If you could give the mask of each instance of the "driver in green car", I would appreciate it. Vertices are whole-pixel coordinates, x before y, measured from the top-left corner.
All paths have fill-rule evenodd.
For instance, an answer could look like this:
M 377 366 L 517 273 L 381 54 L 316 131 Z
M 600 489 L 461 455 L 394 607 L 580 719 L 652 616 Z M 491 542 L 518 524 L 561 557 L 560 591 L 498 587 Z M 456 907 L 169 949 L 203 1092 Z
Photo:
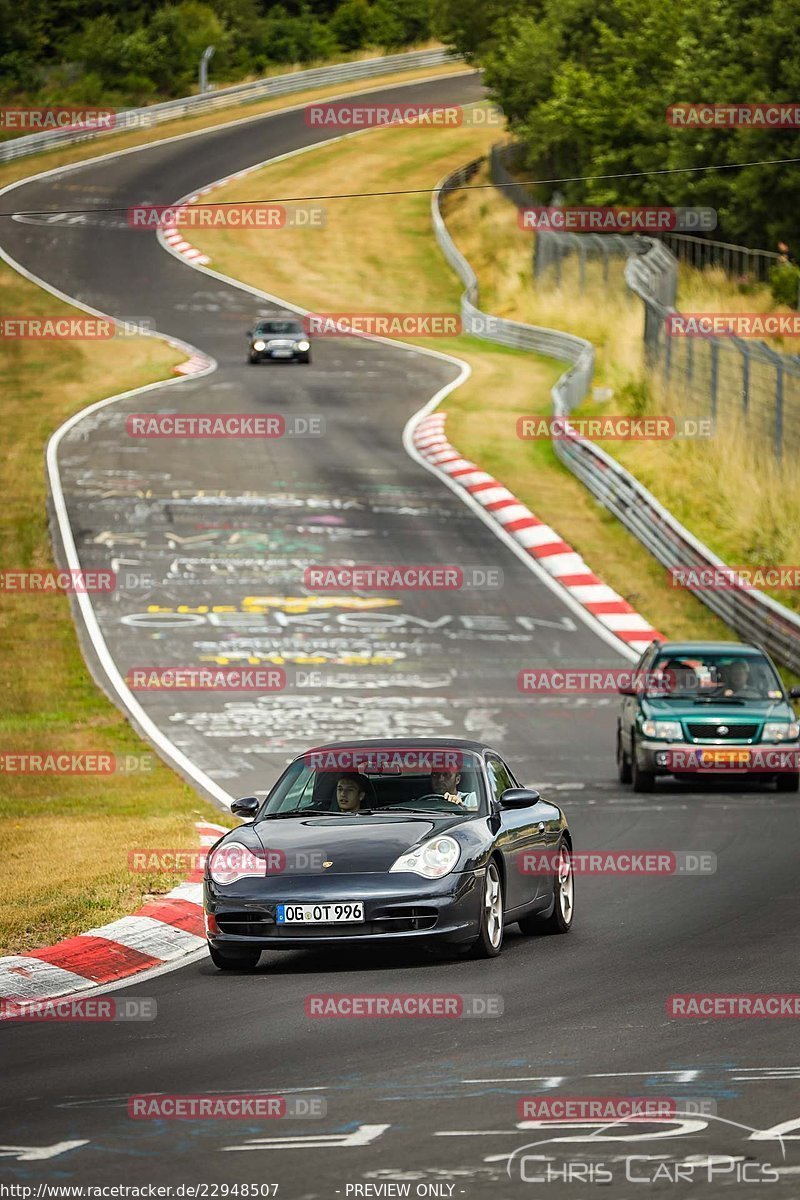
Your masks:
M 448 802 L 462 806 L 468 809 L 478 809 L 478 804 L 477 792 L 462 793 L 457 789 L 461 779 L 461 773 L 456 770 L 433 770 L 431 774 L 431 784 L 432 792 L 443 796 Z
M 747 696 L 752 697 L 758 694 L 750 681 L 750 666 L 744 659 L 735 659 L 724 670 L 724 680 L 722 684 L 720 694 L 725 697 Z

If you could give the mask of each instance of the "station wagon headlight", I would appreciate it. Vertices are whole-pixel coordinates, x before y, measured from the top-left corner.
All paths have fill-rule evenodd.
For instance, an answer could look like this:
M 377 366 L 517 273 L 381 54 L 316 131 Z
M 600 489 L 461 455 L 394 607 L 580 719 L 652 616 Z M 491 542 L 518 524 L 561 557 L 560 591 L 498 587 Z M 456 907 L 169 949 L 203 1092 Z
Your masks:
M 212 852 L 208 861 L 209 875 L 215 883 L 223 885 L 230 884 L 247 877 L 264 877 L 266 873 L 266 861 L 243 844 L 234 841 L 221 845 Z
M 762 739 L 766 741 L 779 742 L 796 740 L 800 734 L 800 723 L 794 722 L 766 722 L 763 729 Z
M 390 868 L 390 872 L 411 872 L 428 879 L 442 878 L 454 868 L 460 856 L 460 845 L 450 836 L 441 836 L 430 840 L 400 856 Z
M 296 348 L 302 352 L 307 352 L 310 348 L 310 343 L 306 340 L 301 340 L 296 343 Z
M 683 735 L 680 723 L 675 721 L 657 720 L 644 720 L 641 727 L 643 733 L 646 737 L 671 741 L 682 740 Z
M 265 341 L 260 339 L 253 342 L 253 349 L 257 351 L 261 351 L 265 349 L 266 345 Z

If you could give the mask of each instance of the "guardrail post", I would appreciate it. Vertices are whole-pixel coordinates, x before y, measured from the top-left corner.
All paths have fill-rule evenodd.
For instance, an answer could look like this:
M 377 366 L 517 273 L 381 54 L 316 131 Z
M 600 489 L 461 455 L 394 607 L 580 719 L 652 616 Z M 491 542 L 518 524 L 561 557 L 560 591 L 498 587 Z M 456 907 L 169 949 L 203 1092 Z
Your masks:
M 776 369 L 775 413 L 774 448 L 775 457 L 779 460 L 782 458 L 783 440 L 784 374 L 783 364 L 777 364 Z
M 750 379 L 750 358 L 749 353 L 746 347 L 742 347 L 740 351 L 742 358 L 742 388 L 741 392 L 742 402 L 742 410 L 745 415 L 748 411 L 749 401 Z
M 665 327 L 664 334 L 664 382 L 666 386 L 669 382 L 671 366 L 672 346 L 672 338 L 668 330 Z M 648 306 L 646 306 L 645 311 L 648 312 Z
M 718 367 L 719 345 L 714 339 L 710 343 L 710 384 L 711 412 L 712 420 L 716 421 L 717 411 L 718 381 Z

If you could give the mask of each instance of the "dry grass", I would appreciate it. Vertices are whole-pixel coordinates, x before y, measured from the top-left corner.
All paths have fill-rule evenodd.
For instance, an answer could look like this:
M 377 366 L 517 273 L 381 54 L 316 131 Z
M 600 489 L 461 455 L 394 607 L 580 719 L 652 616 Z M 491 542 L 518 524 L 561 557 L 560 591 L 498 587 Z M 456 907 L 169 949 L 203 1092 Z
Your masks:
M 340 193 L 345 190 L 372 192 L 420 186 L 420 194 L 388 197 L 366 195 L 326 201 L 325 225 L 315 229 L 285 227 L 271 230 L 191 229 L 191 241 L 211 256 L 213 266 L 251 284 L 321 311 L 365 310 L 458 312 L 459 282 L 451 272 L 445 271 L 430 228 L 430 187 L 472 153 L 488 149 L 498 130 L 466 126 L 453 128 L 387 128 L 313 150 L 253 172 L 214 193 L 214 202 L 245 200 L 254 197 Z M 440 338 L 430 339 L 428 344 L 446 347 Z
M 5 592 L 0 613 L 0 653 L 5 664 L 0 704 L 0 745 L 4 754 L 96 751 L 133 759 L 144 754 L 145 770 L 109 776 L 53 776 L 3 773 L 0 807 L 4 853 L 0 892 L 0 954 L 31 949 L 129 913 L 150 892 L 170 890 L 178 878 L 134 876 L 127 869 L 127 849 L 137 846 L 196 846 L 195 819 L 212 817 L 216 811 L 149 753 L 121 715 L 96 688 L 80 655 L 66 597 Z M 72 413 L 109 394 L 169 376 L 170 368 L 183 357 L 156 339 L 126 338 L 124 359 L 116 342 L 59 342 L 56 354 L 52 342 L 8 341 L 0 342 L 0 368 L 5 383 L 0 404 L 6 451 L 0 467 L 0 570 L 46 569 L 53 566 L 46 519 L 43 449 L 49 434 Z M 75 312 L 2 265 L 0 269 L 0 311 L 32 316 L 71 314 Z
M 459 450 L 495 474 L 586 556 L 588 562 L 660 628 L 676 636 L 721 636 L 725 628 L 693 597 L 665 587 L 665 572 L 556 460 L 549 443 L 519 441 L 516 436 L 517 416 L 550 411 L 550 389 L 563 368 L 555 362 L 462 338 L 434 343 L 468 361 L 474 370 L 471 379 L 446 401 L 449 437 Z M 387 199 L 363 198 L 329 202 L 326 227 L 306 234 L 287 228 L 266 233 L 226 230 L 192 231 L 192 241 L 211 256 L 215 268 L 257 287 L 267 285 L 271 292 L 318 311 L 458 311 L 459 284 L 437 248 L 430 223 L 430 199 L 428 193 Z M 364 180 L 364 189 L 430 188 L 452 168 L 475 156 L 497 137 L 496 132 L 466 127 L 435 132 L 396 128 L 322 148 L 266 168 L 215 193 L 215 199 L 234 201 L 252 195 L 273 196 L 341 191 L 341 180 Z M 447 217 L 458 242 L 481 276 L 482 308 L 561 327 L 566 325 L 570 307 L 565 295 L 557 316 L 524 285 L 530 273 L 530 238 L 518 229 L 513 208 L 492 190 L 461 193 L 454 198 Z M 621 350 L 626 341 L 615 327 L 615 314 L 593 313 L 592 335 Z M 625 320 L 637 319 L 636 306 L 626 305 Z M 514 295 L 530 307 L 514 313 Z
M 533 234 L 518 227 L 515 207 L 493 189 L 457 192 L 448 197 L 446 213 L 449 230 L 479 276 L 482 310 L 502 316 L 573 333 L 589 339 L 598 348 L 596 383 L 616 387 L 631 374 L 639 373 L 642 365 L 641 346 L 642 313 L 640 303 L 622 288 L 612 288 L 602 303 L 598 303 L 598 292 L 603 286 L 603 271 L 598 263 L 587 264 L 584 289 L 578 287 L 578 264 L 571 260 L 563 266 L 559 284 L 548 279 L 532 287 Z M 611 282 L 622 273 L 619 260 L 608 264 Z M 484 185 L 490 179 L 486 168 L 473 181 Z
M 578 289 L 577 262 L 571 261 L 562 268 L 561 284 L 533 285 L 530 236 L 518 228 L 514 208 L 497 193 L 469 192 L 457 196 L 448 215 L 448 225 L 479 276 L 484 309 L 585 336 L 597 346 L 596 384 L 614 388 L 613 400 L 602 404 L 590 399 L 575 412 L 579 416 L 603 415 L 609 412 L 636 415 L 668 413 L 676 417 L 697 416 L 674 390 L 667 394 L 645 374 L 642 357 L 643 305 L 625 287 L 620 263 L 610 265 L 608 283 L 598 263 L 588 268 L 583 289 Z M 800 562 L 800 466 L 790 459 L 781 468 L 744 427 L 731 421 L 712 438 L 667 442 L 602 442 L 603 446 L 643 482 L 682 522 L 726 561 L 738 566 Z M 679 306 L 686 311 L 778 311 L 765 285 L 745 294 L 720 271 L 681 268 Z M 774 598 L 791 607 L 800 608 L 797 592 L 777 591 Z M 659 628 L 674 633 L 664 621 Z

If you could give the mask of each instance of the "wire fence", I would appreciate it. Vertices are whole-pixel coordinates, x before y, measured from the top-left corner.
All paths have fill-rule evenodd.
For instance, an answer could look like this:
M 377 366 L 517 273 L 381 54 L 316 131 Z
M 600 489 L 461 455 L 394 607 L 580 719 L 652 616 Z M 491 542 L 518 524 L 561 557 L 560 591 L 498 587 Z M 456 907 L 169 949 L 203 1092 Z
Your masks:
M 691 570 L 725 568 L 724 562 L 689 531 L 640 482 L 603 449 L 582 436 L 553 439 L 553 449 L 563 463 L 621 523 L 668 569 Z M 432 199 L 432 219 L 436 238 L 445 256 L 466 287 L 460 300 L 465 330 L 484 340 L 534 350 L 570 364 L 551 390 L 554 416 L 566 416 L 585 399 L 591 385 L 595 348 L 587 340 L 559 331 L 512 321 L 480 312 L 477 276 L 449 234 L 441 208 L 447 194 L 471 181 L 484 161 L 479 159 L 452 173 L 440 185 Z M 695 594 L 742 639 L 763 645 L 779 662 L 800 674 L 800 616 L 756 589 L 733 587 L 720 590 L 701 590 Z M 510 186 L 498 185 L 516 205 L 527 202 L 512 179 Z M 644 264 L 644 271 L 653 270 L 653 263 Z M 659 254 L 669 254 L 665 247 L 658 247 Z
M 695 419 L 711 419 L 714 429 L 742 430 L 779 460 L 800 452 L 800 357 L 775 351 L 763 341 L 729 335 L 713 337 L 686 330 L 686 324 L 669 319 L 676 311 L 679 262 L 702 268 L 715 265 L 734 277 L 765 280 L 781 256 L 774 252 L 755 250 L 685 234 L 669 233 L 658 238 L 613 234 L 577 234 L 538 229 L 534 238 L 533 269 L 534 279 L 574 282 L 583 290 L 592 279 L 590 265 L 599 263 L 604 284 L 626 284 L 645 305 L 644 338 L 646 364 L 652 380 L 682 414 Z M 518 147 L 511 145 L 494 146 L 489 157 L 492 182 L 519 207 L 538 202 L 529 186 L 519 183 L 511 172 L 518 162 Z
M 777 252 L 750 248 L 687 234 L 662 233 L 659 240 L 672 252 L 680 264 L 701 270 L 711 267 L 719 267 L 727 274 L 742 280 L 768 282 L 771 269 L 782 261 L 782 256 Z
M 250 104 L 263 99 L 296 93 L 315 87 L 340 82 L 351 82 L 387 74 L 399 73 L 461 61 L 460 57 L 446 48 L 406 52 L 382 57 L 326 66 L 278 75 L 206 93 L 114 113 L 113 127 L 105 128 L 71 127 L 44 131 L 8 140 L 0 144 L 0 162 L 9 161 L 43 151 L 135 129 L 148 128 L 164 122 L 187 116 L 200 115 L 230 106 Z

